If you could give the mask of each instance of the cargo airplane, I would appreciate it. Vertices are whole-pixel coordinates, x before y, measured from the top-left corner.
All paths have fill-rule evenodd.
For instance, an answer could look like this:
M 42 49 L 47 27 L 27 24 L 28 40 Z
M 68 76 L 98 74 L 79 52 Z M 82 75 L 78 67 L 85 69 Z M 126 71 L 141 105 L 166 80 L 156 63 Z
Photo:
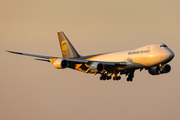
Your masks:
M 124 75 L 123 74 L 127 76 L 127 81 L 132 81 L 134 77 L 134 72 L 139 69 L 141 72 L 143 69 L 148 70 L 148 72 L 152 75 L 158 75 L 170 72 L 171 68 L 171 66 L 167 63 L 171 61 L 174 57 L 174 54 L 172 50 L 168 48 L 165 44 L 157 44 L 147 45 L 136 49 L 124 51 L 116 52 L 112 52 L 99 54 L 84 56 L 79 55 L 78 53 L 68 39 L 63 32 L 58 32 L 58 36 L 62 54 L 63 58 L 59 57 L 46 56 L 30 54 L 18 52 L 10 51 L 6 51 L 8 52 L 21 55 L 36 57 L 36 60 L 45 61 L 49 62 L 53 64 L 55 68 L 59 69 L 63 69 L 68 68 L 76 70 L 87 73 L 95 74 L 100 74 L 100 80 L 108 80 L 112 78 L 113 76 L 113 80 L 118 80 L 122 79 L 120 75 Z

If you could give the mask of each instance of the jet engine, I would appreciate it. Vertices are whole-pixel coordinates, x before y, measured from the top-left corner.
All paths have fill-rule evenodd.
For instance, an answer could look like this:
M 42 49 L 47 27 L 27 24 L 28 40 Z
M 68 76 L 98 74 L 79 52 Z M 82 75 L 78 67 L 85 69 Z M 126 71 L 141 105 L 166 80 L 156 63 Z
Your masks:
M 68 61 L 63 59 L 59 59 L 55 60 L 55 62 L 53 64 L 55 68 L 60 69 L 66 68 L 68 65 Z
M 161 72 L 161 74 L 165 73 L 169 73 L 171 70 L 171 66 L 168 64 L 164 64 L 164 66 L 162 66 L 162 70 L 159 74 L 160 68 L 159 66 L 155 66 L 148 69 L 150 70 L 148 70 L 151 75 L 159 75 Z
M 92 63 L 89 67 L 89 70 L 92 72 L 100 72 L 104 70 L 104 65 L 101 63 L 96 62 Z

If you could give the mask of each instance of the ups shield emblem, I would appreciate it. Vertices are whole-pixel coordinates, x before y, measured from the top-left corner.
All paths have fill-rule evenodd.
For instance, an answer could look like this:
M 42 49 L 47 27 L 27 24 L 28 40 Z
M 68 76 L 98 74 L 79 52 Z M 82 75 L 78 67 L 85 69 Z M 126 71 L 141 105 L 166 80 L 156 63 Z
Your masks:
M 66 55 L 67 51 L 67 48 L 68 44 L 67 40 L 65 40 L 61 42 L 62 51 L 63 55 Z

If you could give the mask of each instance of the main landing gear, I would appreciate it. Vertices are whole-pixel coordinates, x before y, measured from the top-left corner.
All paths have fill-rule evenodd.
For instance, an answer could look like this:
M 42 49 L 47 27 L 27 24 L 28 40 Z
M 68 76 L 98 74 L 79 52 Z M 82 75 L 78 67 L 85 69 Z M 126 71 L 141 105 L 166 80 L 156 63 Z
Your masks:
M 117 80 L 117 81 L 121 79 L 121 76 L 116 75 L 119 73 L 109 73 L 111 74 L 106 73 L 102 73 L 100 77 L 100 80 L 110 80 L 112 77 L 114 81 Z M 122 74 L 126 74 L 127 78 L 127 82 L 132 82 L 134 77 L 134 74 L 135 70 L 131 70 L 133 71 L 129 71 L 125 73 L 120 73 Z
M 121 76 L 117 76 L 113 77 L 113 80 L 120 80 L 121 78 Z
M 118 75 L 113 73 L 112 75 L 112 73 L 108 75 L 109 74 L 104 73 L 106 74 L 101 74 L 100 79 L 101 80 L 110 80 L 112 77 L 111 76 L 113 75 L 113 80 L 120 80 L 121 78 L 121 76 L 116 76 Z
M 111 76 L 109 76 L 106 74 L 101 74 L 100 80 L 107 80 L 111 79 Z
M 113 80 L 117 80 L 117 81 L 121 79 L 121 76 L 117 76 L 117 73 L 113 73 Z

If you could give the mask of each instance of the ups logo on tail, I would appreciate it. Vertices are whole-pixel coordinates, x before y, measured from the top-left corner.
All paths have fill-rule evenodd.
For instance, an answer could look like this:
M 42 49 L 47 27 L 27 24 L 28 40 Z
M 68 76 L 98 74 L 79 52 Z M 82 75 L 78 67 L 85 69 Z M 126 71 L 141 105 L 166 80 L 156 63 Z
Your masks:
M 61 42 L 62 51 L 63 55 L 66 55 L 67 51 L 67 48 L 68 44 L 67 40 L 65 40 Z

